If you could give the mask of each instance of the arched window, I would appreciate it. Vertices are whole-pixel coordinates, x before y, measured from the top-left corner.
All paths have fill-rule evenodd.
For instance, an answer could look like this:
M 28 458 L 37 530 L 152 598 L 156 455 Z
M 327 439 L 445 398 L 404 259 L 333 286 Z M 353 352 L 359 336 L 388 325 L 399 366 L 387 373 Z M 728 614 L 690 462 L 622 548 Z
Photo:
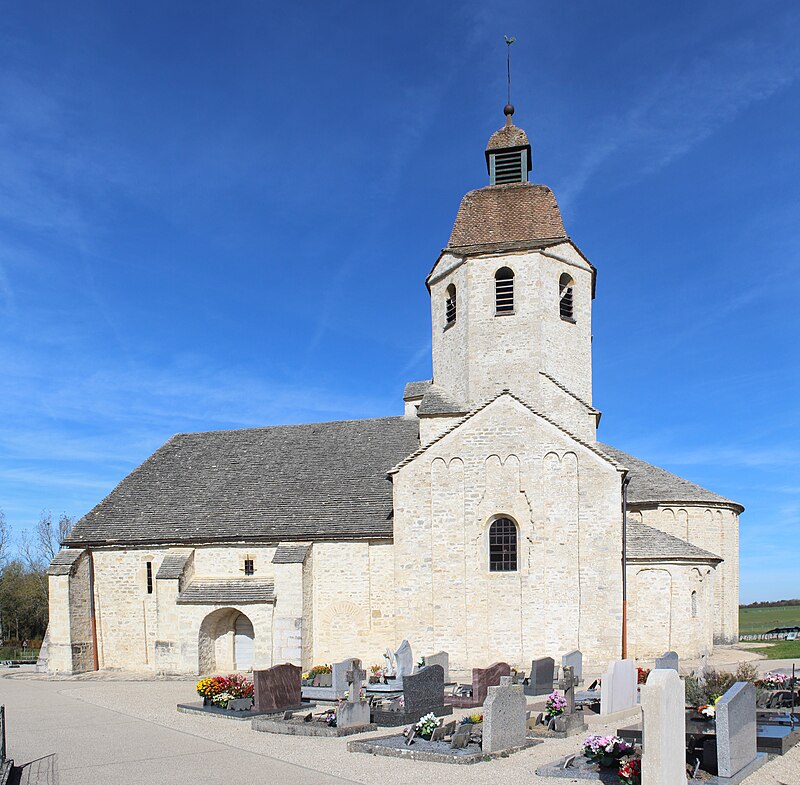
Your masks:
M 446 290 L 445 315 L 446 326 L 455 323 L 457 315 L 456 290 L 455 285 L 449 284 Z
M 693 618 L 697 617 L 697 591 L 692 591 L 691 596 L 691 615 Z
M 560 276 L 559 283 L 559 303 L 561 319 L 566 320 L 574 321 L 573 296 L 573 290 L 574 282 L 569 274 L 565 273 Z
M 514 313 L 514 273 L 509 267 L 502 267 L 495 273 L 496 314 Z
M 497 518 L 489 527 L 489 570 L 493 572 L 517 571 L 517 531 L 516 524 L 510 518 Z

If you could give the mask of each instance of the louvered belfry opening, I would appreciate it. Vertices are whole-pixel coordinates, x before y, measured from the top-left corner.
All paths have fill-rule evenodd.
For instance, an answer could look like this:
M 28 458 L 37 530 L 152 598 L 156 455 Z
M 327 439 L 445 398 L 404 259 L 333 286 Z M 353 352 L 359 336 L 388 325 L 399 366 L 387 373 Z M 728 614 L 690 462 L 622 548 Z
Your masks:
M 559 282 L 559 305 L 561 318 L 565 320 L 574 320 L 573 303 L 573 291 L 574 281 L 567 273 L 561 275 Z
M 455 323 L 457 314 L 456 295 L 456 287 L 451 283 L 446 289 L 445 318 L 446 326 Z
M 526 182 L 528 169 L 527 154 L 526 149 L 500 151 L 490 154 L 490 181 L 491 185 Z
M 492 523 L 489 530 L 489 570 L 493 572 L 504 571 L 517 571 L 517 531 L 515 523 L 507 518 L 499 518 Z
M 496 314 L 510 313 L 514 313 L 514 273 L 509 267 L 503 267 L 498 270 L 495 275 L 496 293 Z

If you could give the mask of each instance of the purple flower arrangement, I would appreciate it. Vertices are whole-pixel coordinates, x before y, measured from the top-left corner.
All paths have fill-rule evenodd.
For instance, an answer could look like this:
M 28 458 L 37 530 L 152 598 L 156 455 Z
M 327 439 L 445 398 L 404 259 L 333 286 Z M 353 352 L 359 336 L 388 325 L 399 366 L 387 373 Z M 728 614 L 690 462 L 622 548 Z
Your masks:
M 583 745 L 583 753 L 586 758 L 604 767 L 610 768 L 618 765 L 620 759 L 632 752 L 633 747 L 622 739 L 616 736 L 591 735 L 585 739 Z
M 556 691 L 553 691 L 546 700 L 545 707 L 545 715 L 549 718 L 559 716 L 564 713 L 567 705 L 567 700 Z

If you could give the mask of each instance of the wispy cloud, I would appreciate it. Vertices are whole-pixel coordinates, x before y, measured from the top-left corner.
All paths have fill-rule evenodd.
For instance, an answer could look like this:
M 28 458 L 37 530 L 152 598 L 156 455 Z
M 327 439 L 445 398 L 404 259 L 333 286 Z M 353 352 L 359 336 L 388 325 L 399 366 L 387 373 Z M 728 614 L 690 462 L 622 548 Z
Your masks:
M 687 56 L 685 51 L 676 51 L 674 64 L 652 81 L 642 86 L 631 104 L 611 116 L 604 118 L 592 134 L 591 145 L 559 187 L 560 201 L 565 206 L 574 203 L 590 181 L 611 159 L 615 159 L 616 183 L 631 183 L 662 168 L 703 141 L 754 103 L 768 98 L 797 80 L 800 75 L 800 53 L 794 39 L 800 17 L 795 9 L 790 9 L 781 24 L 771 24 L 768 29 L 750 29 L 734 37 L 721 36 L 696 49 Z

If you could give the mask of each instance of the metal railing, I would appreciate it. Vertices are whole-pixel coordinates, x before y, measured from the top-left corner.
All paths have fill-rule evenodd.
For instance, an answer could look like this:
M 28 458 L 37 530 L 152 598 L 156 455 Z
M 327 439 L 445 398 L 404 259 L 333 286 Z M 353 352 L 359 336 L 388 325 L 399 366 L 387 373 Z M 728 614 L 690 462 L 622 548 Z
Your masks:
M 6 740 L 5 717 L 5 706 L 0 704 L 0 765 L 6 762 Z

